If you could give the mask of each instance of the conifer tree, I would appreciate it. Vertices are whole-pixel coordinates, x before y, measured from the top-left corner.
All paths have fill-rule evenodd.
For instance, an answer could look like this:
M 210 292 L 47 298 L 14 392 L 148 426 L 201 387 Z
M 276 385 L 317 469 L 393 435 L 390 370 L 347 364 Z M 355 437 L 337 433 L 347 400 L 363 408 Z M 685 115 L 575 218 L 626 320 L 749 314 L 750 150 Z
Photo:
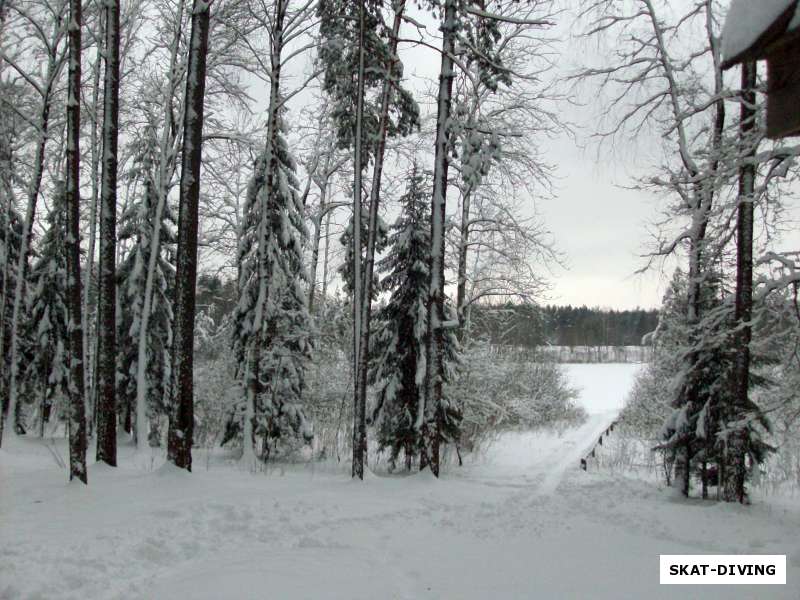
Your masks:
M 354 219 L 351 217 L 346 228 L 338 240 L 344 249 L 345 253 L 343 261 L 338 270 L 344 284 L 344 290 L 351 296 L 355 293 L 354 276 L 354 246 L 353 241 Z M 379 253 L 386 249 L 388 242 L 389 228 L 383 219 L 378 218 L 377 222 L 376 243 L 376 249 Z M 366 247 L 366 243 L 369 236 L 368 214 L 362 207 L 360 234 L 362 248 Z M 373 273 L 373 284 L 370 292 L 372 302 L 379 296 L 378 282 L 378 275 Z M 366 275 L 362 271 L 362 278 Z
M 379 447 L 390 451 L 390 464 L 395 465 L 401 451 L 404 455 L 406 468 L 411 468 L 413 457 L 423 452 L 422 430 L 426 416 L 424 406 L 425 352 L 428 334 L 427 309 L 430 282 L 429 271 L 430 241 L 430 190 L 423 175 L 415 163 L 406 193 L 401 199 L 402 212 L 392 229 L 389 254 L 378 264 L 379 271 L 385 275 L 380 284 L 380 290 L 391 294 L 388 303 L 377 312 L 369 376 L 370 382 L 376 387 L 377 399 L 370 418 L 376 428 Z M 445 395 L 442 402 L 442 426 L 438 429 L 441 443 L 457 442 L 460 432 L 461 413 L 455 403 Z M 460 359 L 460 351 L 455 332 L 453 328 L 444 335 L 443 353 L 445 369 L 445 382 L 452 380 Z
M 65 207 L 63 183 L 59 183 L 47 221 L 47 228 L 40 244 L 38 256 L 31 269 L 30 276 L 25 337 L 31 341 L 30 356 L 25 371 L 25 391 L 29 401 L 38 404 L 39 432 L 43 436 L 45 423 L 49 422 L 54 406 L 61 400 L 60 413 L 65 416 L 63 401 L 68 398 L 69 365 L 68 352 L 69 339 L 68 334 L 67 281 L 65 237 Z
M 153 162 L 145 157 L 139 174 L 143 180 L 143 192 L 121 217 L 119 241 L 132 240 L 132 246 L 118 268 L 120 304 L 125 307 L 118 318 L 118 356 L 117 395 L 120 408 L 125 414 L 125 420 L 129 430 L 133 415 L 137 417 L 138 363 L 142 313 L 144 309 L 147 272 L 151 254 L 153 237 L 157 224 L 159 228 L 159 254 L 156 258 L 147 334 L 147 362 L 145 373 L 146 418 L 149 424 L 148 442 L 152 446 L 159 445 L 161 436 L 159 426 L 160 417 L 167 414 L 166 394 L 171 372 L 171 360 L 173 308 L 172 299 L 175 285 L 174 248 L 176 237 L 174 232 L 175 216 L 168 203 L 164 204 L 161 222 L 156 224 L 158 200 L 153 178 Z M 136 427 L 136 432 L 148 430 Z
M 4 212 L 0 217 L 0 263 L 2 267 L 0 271 L 0 342 L 0 367 L 2 371 L 0 375 L 0 414 L 5 414 L 8 409 L 8 394 L 10 375 L 12 367 L 12 356 L 9 341 L 11 336 L 14 292 L 17 278 L 17 264 L 22 241 L 22 220 L 20 215 L 11 205 L 9 197 L 0 209 Z
M 383 0 L 363 0 L 354 3 L 337 0 L 323 0 L 319 5 L 321 44 L 319 55 L 324 71 L 323 89 L 333 100 L 332 119 L 336 125 L 339 148 L 354 148 L 353 218 L 351 222 L 353 248 L 350 253 L 353 276 L 353 372 L 354 380 L 353 477 L 363 478 L 366 449 L 366 390 L 374 258 L 378 242 L 378 207 L 386 136 L 408 135 L 418 123 L 419 111 L 412 97 L 399 83 L 403 68 L 396 54 L 398 36 L 405 2 L 393 3 L 394 17 L 392 28 L 383 21 Z M 375 162 L 368 214 L 368 231 L 362 236 L 362 173 L 372 158 Z M 377 96 L 372 90 L 381 90 Z
M 736 334 L 734 310 L 729 297 L 723 297 L 722 275 L 706 268 L 707 280 L 701 288 L 699 307 L 705 316 L 699 321 L 690 321 L 686 310 L 687 304 L 683 297 L 689 285 L 685 276 L 677 272 L 666 299 L 656 334 L 656 341 L 660 348 L 655 361 L 662 364 L 659 377 L 674 384 L 672 409 L 663 427 L 664 443 L 658 448 L 668 451 L 669 463 L 674 462 L 676 482 L 687 497 L 691 491 L 691 477 L 696 471 L 702 480 L 702 497 L 707 497 L 709 483 L 708 468 L 716 463 L 720 481 L 726 482 L 725 471 L 728 460 L 728 441 L 732 433 L 745 434 L 749 442 L 747 451 L 751 464 L 763 462 L 769 447 L 762 439 L 762 431 L 769 431 L 769 423 L 757 405 L 750 400 L 745 408 L 749 417 L 739 422 L 731 419 L 728 410 L 734 390 L 732 383 L 736 353 L 733 339 Z M 751 384 L 766 385 L 764 378 L 752 373 Z M 693 356 L 691 368 L 687 367 L 685 357 Z
M 237 409 L 228 425 L 225 442 L 240 431 L 251 432 L 262 439 L 262 457 L 268 457 L 273 442 L 290 434 L 311 438 L 311 434 L 302 406 L 305 371 L 311 350 L 310 333 L 310 316 L 307 309 L 306 276 L 303 266 L 303 248 L 306 232 L 295 173 L 296 166 L 282 134 L 276 133 L 271 151 L 277 169 L 272 178 L 272 194 L 268 193 L 266 185 L 268 163 L 264 155 L 258 159 L 246 199 L 244 224 L 238 258 L 240 268 L 239 299 L 233 318 L 233 344 L 238 374 L 245 390 L 255 390 L 255 401 L 244 400 L 245 411 Z M 252 449 L 253 440 L 243 439 L 245 455 Z M 259 252 L 259 236 L 266 241 L 263 252 Z M 241 427 L 241 413 L 252 426 Z

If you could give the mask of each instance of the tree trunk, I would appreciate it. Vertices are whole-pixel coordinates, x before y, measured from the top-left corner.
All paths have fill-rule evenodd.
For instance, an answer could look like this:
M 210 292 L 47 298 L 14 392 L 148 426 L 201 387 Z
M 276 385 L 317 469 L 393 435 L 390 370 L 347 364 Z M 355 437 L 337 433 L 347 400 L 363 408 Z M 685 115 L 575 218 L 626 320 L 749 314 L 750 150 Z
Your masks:
M 363 480 L 366 455 L 366 407 L 361 403 L 359 371 L 362 317 L 361 230 L 362 161 L 364 87 L 365 41 L 365 0 L 359 0 L 359 31 L 356 116 L 354 146 L 353 232 L 352 240 L 353 246 L 354 275 L 353 310 L 354 325 L 353 342 L 354 412 L 352 476 Z
M 93 71 L 92 105 L 94 112 L 92 116 L 91 135 L 91 179 L 92 191 L 90 213 L 89 236 L 87 255 L 87 271 L 85 275 L 85 285 L 83 291 L 83 305 L 82 312 L 85 321 L 83 330 L 84 346 L 84 363 L 85 367 L 84 382 L 87 400 L 87 437 L 91 439 L 96 419 L 96 373 L 95 368 L 97 364 L 95 347 L 95 352 L 89 351 L 92 345 L 89 322 L 89 301 L 94 263 L 96 236 L 97 216 L 100 192 L 98 187 L 100 167 L 100 155 L 101 145 L 98 138 L 98 125 L 100 74 L 100 66 L 103 54 L 103 42 L 99 41 Z
M 2 266 L 2 290 L 0 294 L 0 363 L 3 367 L 3 371 L 0 375 L 0 420 L 7 403 L 8 378 L 9 374 L 5 367 L 6 353 L 6 329 L 7 310 L 10 297 L 9 288 L 9 280 L 11 272 L 11 251 L 14 234 L 12 219 L 14 203 L 12 182 L 14 133 L 12 121 L 4 118 L 0 128 L 0 211 L 2 211 L 2 230 L 4 248 Z M 0 81 L 0 92 L 2 92 L 2 81 Z
M 194 416 L 193 393 L 193 351 L 197 266 L 198 211 L 199 199 L 207 51 L 210 22 L 210 1 L 194 0 L 193 5 L 187 74 L 183 133 L 176 277 L 175 335 L 173 345 L 173 382 L 170 395 L 171 405 L 168 439 L 168 460 L 178 467 L 191 471 Z
M 69 347 L 70 369 L 69 394 L 69 416 L 70 478 L 76 477 L 87 484 L 86 455 L 87 443 L 86 436 L 82 324 L 81 307 L 80 245 L 80 185 L 79 181 L 80 163 L 79 137 L 80 133 L 81 39 L 81 0 L 70 0 L 70 11 L 68 29 L 69 61 L 67 112 L 66 181 L 66 213 L 67 235 L 65 240 L 67 269 L 67 300 L 69 316 Z
M 116 252 L 117 156 L 118 145 L 120 13 L 119 0 L 106 0 L 105 9 L 106 16 L 105 27 L 106 48 L 104 90 L 103 145 L 103 174 L 101 186 L 99 282 L 99 302 L 97 420 L 97 460 L 116 467 L 116 387 L 115 383 L 116 367 Z
M 459 323 L 459 332 L 462 340 L 464 339 L 466 320 L 466 294 L 467 272 L 467 255 L 469 239 L 469 226 L 472 190 L 469 186 L 463 195 L 462 204 L 461 229 L 460 234 L 458 260 L 458 274 L 456 304 Z
M 308 309 L 310 314 L 312 313 L 316 290 L 316 282 L 319 258 L 319 253 L 322 234 L 322 219 L 328 214 L 328 210 L 326 206 L 328 186 L 328 171 L 326 170 L 325 174 L 325 180 L 319 185 L 320 193 L 320 206 L 318 215 L 314 220 L 314 233 L 312 251 L 310 281 L 308 299 Z M 328 168 L 329 158 L 326 162 L 326 168 Z
M 397 52 L 398 38 L 404 7 L 404 0 L 400 0 L 395 6 L 395 14 L 389 48 L 389 60 L 393 62 L 388 65 L 382 89 L 377 145 L 375 151 L 375 160 L 370 195 L 368 226 L 368 235 L 363 278 L 364 288 L 362 293 L 360 326 L 361 340 L 359 344 L 357 401 L 361 427 L 363 422 L 363 443 L 366 451 L 366 400 L 368 368 L 372 287 L 378 227 L 378 215 L 380 199 L 380 192 L 388 125 L 389 109 L 394 82 L 392 75 Z M 360 136 L 357 136 L 357 143 L 360 144 Z M 359 478 L 363 478 L 363 467 Z
M 330 236 L 331 210 L 326 214 L 325 231 L 325 248 L 323 256 L 323 269 L 321 295 L 322 296 L 321 303 L 321 311 L 324 310 L 327 298 L 328 273 L 330 253 Z
M 729 421 L 741 421 L 747 411 L 750 376 L 750 353 L 753 281 L 753 232 L 754 210 L 755 164 L 746 161 L 740 168 L 737 225 L 737 273 L 735 303 L 735 320 L 737 328 L 735 337 L 734 394 L 728 415 Z M 728 461 L 727 479 L 725 483 L 725 500 L 744 503 L 746 499 L 746 458 L 748 442 L 747 429 L 738 429 L 730 435 L 727 449 Z M 744 157 L 753 157 L 756 151 L 753 139 L 756 113 L 755 108 L 756 96 L 755 92 L 757 72 L 756 63 L 744 63 L 742 67 L 742 87 L 740 129 L 740 147 L 745 150 Z
M 443 340 L 445 270 L 444 266 L 445 248 L 444 226 L 446 214 L 446 201 L 449 161 L 448 151 L 450 134 L 447 127 L 450 118 L 454 72 L 453 56 L 455 48 L 457 5 L 455 0 L 446 0 L 444 19 L 442 26 L 443 41 L 437 109 L 437 120 L 434 165 L 434 182 L 431 221 L 430 283 L 428 309 L 427 355 L 425 385 L 425 413 L 422 423 L 423 448 L 420 459 L 420 469 L 430 466 L 435 477 L 439 476 L 439 449 L 441 418 L 441 406 L 443 386 L 443 358 L 442 354 Z
M 165 103 L 165 119 L 162 131 L 159 153 L 159 176 L 157 182 L 152 182 L 157 189 L 158 197 L 148 258 L 148 268 L 146 277 L 137 351 L 136 410 L 135 440 L 138 451 L 143 450 L 149 439 L 148 429 L 146 372 L 147 368 L 147 343 L 154 290 L 155 273 L 161 248 L 160 237 L 164 211 L 168 200 L 169 186 L 173 173 L 171 154 L 174 143 L 172 136 L 174 132 L 172 103 L 177 83 L 177 75 L 176 70 L 179 41 L 182 27 L 184 1 L 178 3 L 176 22 L 178 26 L 170 57 L 169 81 Z

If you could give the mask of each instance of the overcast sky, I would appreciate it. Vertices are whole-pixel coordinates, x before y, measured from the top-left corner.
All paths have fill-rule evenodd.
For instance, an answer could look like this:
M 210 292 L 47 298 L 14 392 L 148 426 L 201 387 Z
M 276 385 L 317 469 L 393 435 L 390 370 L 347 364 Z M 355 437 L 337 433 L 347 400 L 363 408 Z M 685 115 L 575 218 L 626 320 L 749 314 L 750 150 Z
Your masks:
M 531 199 L 531 211 L 540 214 L 559 248 L 566 256 L 567 268 L 554 271 L 551 277 L 552 288 L 548 297 L 539 301 L 559 304 L 585 305 L 625 309 L 639 307 L 651 308 L 660 306 L 664 290 L 677 262 L 672 259 L 643 275 L 635 273 L 646 264 L 645 253 L 653 247 L 647 228 L 660 217 L 665 200 L 649 193 L 631 189 L 637 176 L 645 174 L 659 152 L 660 140 L 643 132 L 634 140 L 616 139 L 614 146 L 606 141 L 601 147 L 592 139 L 603 104 L 602 96 L 584 87 L 573 100 L 581 106 L 560 105 L 559 110 L 564 112 L 563 118 L 575 124 L 574 137 L 563 136 L 554 140 L 537 140 L 548 161 L 557 167 L 555 198 L 549 199 Z M 594 41 L 589 43 L 574 36 L 576 29 L 571 16 L 565 12 L 551 34 L 561 40 L 558 45 L 561 55 L 552 76 L 562 78 L 600 59 L 605 50 Z M 416 89 L 429 88 L 438 78 L 440 59 L 437 53 L 428 48 L 406 48 L 400 49 L 407 76 Z M 779 250 L 800 248 L 800 228 L 794 225 L 794 235 L 774 247 Z M 430 17 L 413 10 L 415 20 L 431 23 L 429 32 L 438 32 Z M 790 215 L 800 222 L 800 208 L 796 199 L 790 209 Z
M 659 138 L 639 134 L 635 140 L 616 139 L 615 144 L 597 145 L 591 136 L 597 127 L 598 116 L 604 105 L 602 97 L 592 90 L 584 88 L 574 96 L 577 107 L 564 103 L 558 107 L 563 119 L 574 122 L 574 136 L 536 140 L 549 162 L 557 167 L 554 198 L 531 198 L 529 214 L 538 214 L 551 232 L 558 248 L 565 255 L 566 269 L 554 269 L 550 277 L 551 289 L 547 297 L 538 298 L 543 303 L 597 306 L 619 309 L 659 307 L 668 280 L 677 262 L 673 260 L 643 275 L 635 273 L 647 263 L 643 256 L 653 246 L 647 227 L 659 218 L 665 200 L 644 192 L 630 189 L 636 177 L 645 174 L 659 148 Z M 424 92 L 433 90 L 438 79 L 440 56 L 434 49 L 404 43 L 400 49 L 407 85 L 413 89 L 424 112 L 433 114 L 435 107 Z M 562 53 L 552 77 L 564 78 L 582 66 L 601 60 L 604 50 L 594 41 L 590 44 L 573 36 L 575 27 L 569 15 L 562 14 L 551 36 L 561 39 L 558 48 Z M 409 12 L 417 22 L 427 23 L 430 36 L 438 36 L 437 25 L 430 14 L 411 8 Z M 777 250 L 800 249 L 800 228 L 795 225 L 793 238 L 775 246 Z M 795 218 L 800 222 L 800 209 L 796 200 L 792 208 Z M 403 34 L 406 38 L 417 37 L 410 27 Z M 441 43 L 431 37 L 427 42 L 438 47 Z M 301 95 L 296 101 L 304 102 Z
M 599 160 L 597 147 L 591 140 L 589 123 L 597 111 L 584 101 L 584 107 L 559 106 L 559 110 L 568 112 L 565 118 L 576 123 L 575 140 L 565 135 L 555 140 L 543 139 L 536 141 L 545 151 L 546 160 L 557 167 L 555 198 L 549 199 L 531 199 L 531 211 L 542 215 L 545 226 L 552 232 L 556 245 L 566 256 L 566 269 L 555 269 L 550 278 L 552 288 L 547 298 L 539 299 L 544 303 L 613 307 L 617 309 L 660 306 L 663 290 L 660 274 L 634 275 L 645 262 L 641 257 L 648 241 L 645 225 L 656 217 L 657 200 L 646 194 L 622 188 L 632 184 L 631 176 L 637 171 L 633 158 L 636 153 L 624 148 L 604 148 Z M 406 75 L 414 88 L 422 90 L 438 79 L 439 55 L 429 48 L 408 48 L 400 48 Z M 566 31 L 563 46 L 570 56 L 561 60 L 559 70 L 552 75 L 561 78 L 580 64 L 584 50 L 576 40 L 567 39 L 569 27 L 562 23 L 558 28 Z M 427 23 L 430 19 L 414 10 L 414 18 Z M 428 30 L 436 32 L 433 24 Z

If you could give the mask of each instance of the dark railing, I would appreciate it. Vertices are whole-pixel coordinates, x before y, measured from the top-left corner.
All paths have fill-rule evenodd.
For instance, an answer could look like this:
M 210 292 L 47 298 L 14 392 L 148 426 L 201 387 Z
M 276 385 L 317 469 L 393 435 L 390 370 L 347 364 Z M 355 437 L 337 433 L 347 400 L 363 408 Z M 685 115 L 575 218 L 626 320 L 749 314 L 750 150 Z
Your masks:
M 597 442 L 592 447 L 591 451 L 584 457 L 580 459 L 580 466 L 582 470 L 587 471 L 588 469 L 588 463 L 589 459 L 597 457 L 596 456 L 597 447 L 603 445 L 603 438 L 609 436 L 614 430 L 615 426 L 619 424 L 620 420 L 619 418 L 611 423 L 609 427 L 601 434 Z

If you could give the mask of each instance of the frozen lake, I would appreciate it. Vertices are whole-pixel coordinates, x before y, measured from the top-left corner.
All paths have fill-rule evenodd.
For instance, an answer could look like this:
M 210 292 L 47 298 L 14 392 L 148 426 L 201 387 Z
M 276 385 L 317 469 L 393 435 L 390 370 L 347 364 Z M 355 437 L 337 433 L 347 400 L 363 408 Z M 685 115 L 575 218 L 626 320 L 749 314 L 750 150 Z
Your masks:
M 566 364 L 562 365 L 567 371 L 571 385 L 580 389 L 579 403 L 591 414 L 617 412 L 623 407 L 626 397 L 632 386 L 636 374 L 644 365 L 636 363 L 624 364 Z

